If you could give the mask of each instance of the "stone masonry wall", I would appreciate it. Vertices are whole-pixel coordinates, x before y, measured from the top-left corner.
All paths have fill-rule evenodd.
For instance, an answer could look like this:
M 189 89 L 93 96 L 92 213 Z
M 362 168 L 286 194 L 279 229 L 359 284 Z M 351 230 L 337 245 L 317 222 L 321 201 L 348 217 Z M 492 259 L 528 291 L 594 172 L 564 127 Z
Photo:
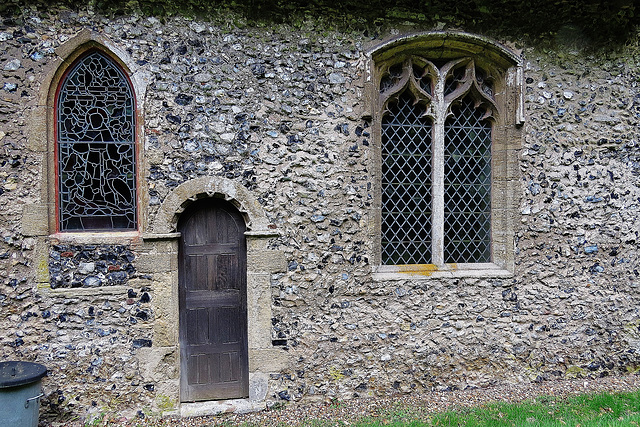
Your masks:
M 242 183 L 259 202 L 278 237 L 270 238 L 269 248 L 284 251 L 288 271 L 271 276 L 273 345 L 287 350 L 289 367 L 270 374 L 268 401 L 337 398 L 437 389 L 473 387 L 506 381 L 538 381 L 555 377 L 612 375 L 637 368 L 640 350 L 638 218 L 640 199 L 639 125 L 640 121 L 640 52 L 636 46 L 620 46 L 618 51 L 589 54 L 560 47 L 558 52 L 524 48 L 526 119 L 520 156 L 519 211 L 514 239 L 516 266 L 513 278 L 489 278 L 373 280 L 371 264 L 375 249 L 367 234 L 375 214 L 372 204 L 378 182 L 372 174 L 374 160 L 363 81 L 366 49 L 398 33 L 392 29 L 374 38 L 315 27 L 311 19 L 295 30 L 285 25 L 251 28 L 238 19 L 216 24 L 195 20 L 128 16 L 111 19 L 90 12 L 40 11 L 0 22 L 0 235 L 0 360 L 25 359 L 44 363 L 50 370 L 43 403 L 48 416 L 85 416 L 88 411 L 125 407 L 131 410 L 170 409 L 177 403 L 155 389 L 158 372 L 149 375 L 139 361 L 155 345 L 152 274 L 136 274 L 137 244 L 101 246 L 107 242 L 64 242 L 36 236 L 24 228 L 23 208 L 47 200 L 42 175 L 47 153 L 29 149 L 34 133 L 29 119 L 43 89 L 39 80 L 52 66 L 58 48 L 85 27 L 109 40 L 149 74 L 140 139 L 144 167 L 140 188 L 149 195 L 142 210 L 151 224 L 168 193 L 183 182 L 202 176 L 224 177 Z M 92 248 L 118 248 L 126 257 L 112 282 L 108 263 L 90 269 L 94 256 L 62 266 L 63 255 L 85 253 Z M 92 273 L 102 268 L 109 286 L 92 287 Z M 169 353 L 157 368 L 169 375 L 177 355 Z
M 49 263 L 48 267 L 50 278 L 50 288 L 69 287 L 94 287 L 120 285 L 125 285 L 131 277 L 136 277 L 136 271 L 134 266 L 135 254 L 125 246 L 119 245 L 52 245 L 49 255 Z

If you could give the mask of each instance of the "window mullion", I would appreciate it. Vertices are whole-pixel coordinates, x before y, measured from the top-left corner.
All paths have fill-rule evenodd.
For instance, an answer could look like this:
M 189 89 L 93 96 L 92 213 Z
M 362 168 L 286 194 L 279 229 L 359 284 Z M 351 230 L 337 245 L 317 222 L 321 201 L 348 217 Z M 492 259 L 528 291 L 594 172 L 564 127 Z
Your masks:
M 445 124 L 447 107 L 444 95 L 446 75 L 440 75 L 436 83 L 433 100 L 434 112 L 435 115 L 434 120 L 432 150 L 433 151 L 432 162 L 432 170 L 433 172 L 432 181 L 432 259 L 433 264 L 440 266 L 444 265 L 444 182 L 445 165 L 444 152 Z
M 433 263 L 437 265 L 444 265 L 444 122 L 444 118 L 438 114 L 434 123 L 433 153 L 432 162 L 433 178 L 432 193 L 433 201 L 432 210 L 433 214 L 432 223 L 432 255 Z

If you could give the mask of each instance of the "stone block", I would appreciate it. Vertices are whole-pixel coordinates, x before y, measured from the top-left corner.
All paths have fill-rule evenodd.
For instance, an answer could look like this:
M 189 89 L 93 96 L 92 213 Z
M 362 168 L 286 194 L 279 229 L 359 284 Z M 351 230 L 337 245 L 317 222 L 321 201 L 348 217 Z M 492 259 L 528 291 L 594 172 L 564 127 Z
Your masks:
M 149 286 L 150 283 L 148 279 L 137 278 L 135 277 L 129 279 L 126 284 L 129 287 L 135 290 L 136 289 L 140 289 L 140 288 Z
M 47 205 L 33 204 L 28 204 L 24 206 L 22 214 L 22 231 L 25 236 L 45 236 L 49 234 L 49 226 L 48 224 L 49 210 Z
M 287 352 L 281 349 L 255 349 L 249 348 L 249 368 L 250 372 L 272 373 L 281 371 L 289 368 L 289 356 Z
M 150 150 L 146 150 L 147 158 L 147 162 L 152 165 L 157 165 L 161 164 L 164 159 L 164 154 L 162 151 L 154 149 L 148 149 Z
M 491 215 L 492 213 L 492 224 L 494 225 L 492 233 L 494 235 L 509 235 L 513 236 L 513 232 L 512 228 L 515 217 L 514 216 L 514 211 L 506 209 L 493 209 Z
M 177 255 L 169 253 L 157 254 L 141 253 L 137 261 L 136 266 L 137 270 L 142 273 L 153 273 L 168 272 L 177 269 Z
M 268 390 L 268 382 L 269 378 L 267 374 L 263 373 L 254 372 L 249 374 L 249 401 L 263 401 L 266 397 Z
M 248 235 L 246 238 L 247 246 L 247 253 L 250 254 L 253 252 L 265 251 L 269 250 L 267 248 L 269 240 L 264 238 Z
M 179 209 L 179 204 L 175 198 L 170 199 L 169 195 L 158 212 L 156 216 L 152 221 L 151 226 L 151 230 L 155 233 L 167 233 L 171 232 L 172 228 L 172 221 L 173 215 L 168 212 L 177 212 L 177 209 Z
M 145 381 L 163 381 L 169 379 L 174 379 L 179 378 L 179 354 L 177 346 L 157 347 L 144 347 L 137 350 L 136 353 L 141 369 L 141 374 Z
M 512 148 L 506 150 L 506 156 L 505 160 L 507 165 L 506 173 L 502 176 L 508 180 L 518 180 L 521 174 L 520 167 L 519 159 L 520 153 L 520 146 Z
M 161 411 L 163 415 L 179 415 L 178 409 L 179 407 L 179 397 L 180 383 L 179 378 L 169 379 L 155 382 L 156 401 L 155 402 L 156 407 Z
M 270 274 L 249 274 L 247 278 L 248 319 L 248 332 L 249 346 L 255 348 L 269 348 L 271 345 L 271 308 L 272 300 L 271 295 L 270 278 Z
M 48 143 L 47 124 L 49 109 L 43 105 L 35 106 L 30 108 L 30 119 L 28 123 L 28 130 L 27 149 L 33 152 L 37 152 L 44 153 L 48 151 Z
M 49 245 L 42 239 L 38 239 L 38 243 L 37 241 L 34 252 L 34 263 L 37 267 L 36 276 L 36 280 L 38 284 L 38 287 L 50 287 L 50 278 L 48 262 L 49 260 Z
M 512 150 L 501 149 L 492 151 L 493 161 L 493 168 L 492 172 L 494 180 L 505 180 L 509 181 L 513 180 L 517 180 L 520 175 L 518 156 L 519 154 L 517 150 Z
M 204 402 L 182 403 L 180 407 L 180 415 L 184 417 L 207 416 L 218 415 L 228 413 L 236 413 L 240 414 L 244 413 L 257 412 L 265 409 L 266 405 L 264 401 L 254 401 L 247 399 L 233 399 L 231 400 L 209 401 Z
M 173 325 L 177 325 L 178 319 L 178 298 L 177 273 L 173 272 L 167 273 L 158 273 L 154 274 L 154 279 L 152 283 L 152 292 L 153 296 L 152 303 L 155 311 L 159 317 Z
M 57 72 L 64 62 L 62 58 L 58 57 L 55 57 L 46 63 L 40 71 L 42 77 L 39 94 L 38 92 L 36 103 L 40 106 L 46 106 L 53 105 L 55 92 L 55 87 L 54 78 L 57 77 Z M 47 136 L 45 131 L 45 137 Z
M 520 202 L 522 196 L 521 189 L 519 185 L 507 185 L 505 198 L 502 207 L 505 209 L 515 211 L 519 208 Z
M 170 346 L 178 344 L 178 323 L 171 319 L 156 319 L 153 326 L 153 338 L 154 344 L 161 346 Z
M 252 251 L 247 254 L 247 270 L 251 272 L 262 273 L 269 273 L 286 271 L 286 261 L 283 251 L 271 250 L 265 250 L 261 251 Z
M 510 150 L 518 150 L 522 148 L 523 137 L 522 136 L 522 132 L 519 128 L 515 128 L 508 125 L 505 130 L 505 147 Z
M 178 249 L 178 244 L 179 234 L 174 232 L 175 237 L 168 239 L 163 239 L 147 238 L 147 236 L 143 236 L 143 242 L 142 251 L 152 254 L 166 254 L 177 253 Z

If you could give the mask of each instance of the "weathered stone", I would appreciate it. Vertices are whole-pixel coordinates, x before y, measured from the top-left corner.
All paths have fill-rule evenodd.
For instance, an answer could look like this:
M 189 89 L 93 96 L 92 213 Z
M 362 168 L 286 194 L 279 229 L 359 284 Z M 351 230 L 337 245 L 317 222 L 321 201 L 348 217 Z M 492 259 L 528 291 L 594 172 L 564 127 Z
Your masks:
M 48 206 L 37 204 L 29 204 L 24 206 L 22 214 L 22 228 L 25 236 L 43 236 L 48 234 L 49 230 L 49 226 L 47 217 L 48 213 Z
M 346 80 L 344 76 L 340 73 L 331 73 L 329 76 L 329 82 L 333 84 L 341 84 L 345 83 Z
M 87 274 L 91 273 L 95 271 L 95 263 L 91 262 L 80 262 L 78 266 L 78 273 L 83 274 Z
M 524 46 L 522 69 L 507 72 L 507 80 L 523 79 L 523 103 L 509 91 L 499 92 L 509 106 L 504 123 L 491 129 L 500 148 L 492 151 L 492 194 L 502 204 L 492 211 L 492 256 L 509 268 L 471 271 L 451 263 L 444 272 L 425 267 L 388 275 L 378 272 L 381 171 L 378 104 L 379 88 L 369 49 L 383 42 L 399 43 L 385 17 L 373 32 L 318 30 L 311 16 L 302 24 L 309 37 L 296 37 L 286 25 L 256 28 L 230 15 L 233 25 L 176 17 L 110 16 L 52 7 L 21 18 L 20 26 L 5 19 L 0 36 L 4 51 L 0 137 L 3 147 L 0 175 L 1 220 L 0 257 L 1 307 L 4 314 L 0 358 L 32 357 L 49 365 L 51 375 L 44 382 L 47 407 L 82 418 L 95 402 L 101 408 L 126 394 L 135 408 L 158 406 L 163 397 L 179 406 L 178 222 L 193 201 L 209 196 L 230 200 L 247 221 L 247 286 L 251 408 L 258 401 L 344 395 L 430 389 L 561 376 L 598 375 L 638 365 L 637 278 L 640 162 L 636 137 L 639 119 L 637 33 L 629 43 L 613 47 L 606 56 L 537 49 L 518 39 L 507 42 Z M 58 81 L 78 46 L 104 46 L 121 61 L 133 85 L 140 124 L 137 232 L 56 233 L 56 180 L 51 108 Z M 519 107 L 526 119 L 520 128 L 514 126 Z
M 9 61 L 4 65 L 4 70 L 7 71 L 14 71 L 18 70 L 21 66 L 21 61 L 18 59 L 14 59 Z
M 94 276 L 87 276 L 83 281 L 83 286 L 88 287 L 96 287 L 101 286 L 102 282 L 98 277 Z

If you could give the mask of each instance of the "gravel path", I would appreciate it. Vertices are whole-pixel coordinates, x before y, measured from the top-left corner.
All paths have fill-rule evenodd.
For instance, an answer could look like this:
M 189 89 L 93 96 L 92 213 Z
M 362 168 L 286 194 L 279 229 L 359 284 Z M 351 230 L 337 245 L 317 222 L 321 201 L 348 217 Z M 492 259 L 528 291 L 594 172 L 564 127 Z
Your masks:
M 591 379 L 557 380 L 536 383 L 504 385 L 481 389 L 402 395 L 401 394 L 380 398 L 363 398 L 348 400 L 327 404 L 310 403 L 304 404 L 289 403 L 283 408 L 241 415 L 229 414 L 208 417 L 178 418 L 172 417 L 123 420 L 121 425 L 180 426 L 234 426 L 244 423 L 259 426 L 299 426 L 310 425 L 310 420 L 331 420 L 333 425 L 348 425 L 361 418 L 367 416 L 384 420 L 386 411 L 397 407 L 406 408 L 419 416 L 455 408 L 475 406 L 497 401 L 506 402 L 517 402 L 543 395 L 554 396 L 562 396 L 603 391 L 627 391 L 640 390 L 640 376 L 636 375 L 620 376 Z

